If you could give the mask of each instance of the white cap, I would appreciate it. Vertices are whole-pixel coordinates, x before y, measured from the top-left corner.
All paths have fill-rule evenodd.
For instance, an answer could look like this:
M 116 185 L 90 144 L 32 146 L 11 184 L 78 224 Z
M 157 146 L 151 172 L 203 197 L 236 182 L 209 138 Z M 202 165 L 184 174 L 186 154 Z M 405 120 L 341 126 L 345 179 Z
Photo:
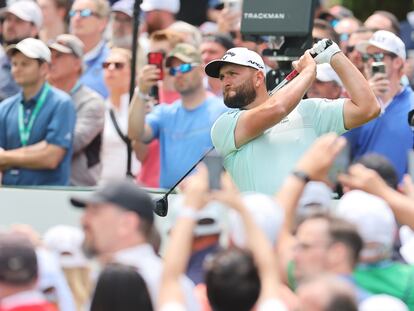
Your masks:
M 31 22 L 39 29 L 41 28 L 43 20 L 42 12 L 39 6 L 35 1 L 27 0 L 18 0 L 20 1 L 15 1 L 3 12 L 10 13 L 27 22 Z
M 374 46 L 381 49 L 395 54 L 404 60 L 406 59 L 406 54 L 405 45 L 403 41 L 397 36 L 393 33 L 388 31 L 380 30 L 375 32 L 371 38 L 367 41 L 359 43 L 356 47 L 358 51 L 363 52 L 361 53 L 366 53 L 369 46 Z
M 14 45 L 9 45 L 6 49 L 6 51 L 9 56 L 15 51 L 19 51 L 27 57 L 30 58 L 43 60 L 49 63 L 51 62 L 51 54 L 50 50 L 45 43 L 40 40 L 32 38 L 27 38 Z
M 358 309 L 360 311 L 409 311 L 408 307 L 399 299 L 389 295 L 383 294 L 374 295 L 369 297 L 365 299 L 359 304 Z
M 79 228 L 65 225 L 58 225 L 49 229 L 44 235 L 43 240 L 46 247 L 57 255 L 60 261 L 62 267 L 68 268 L 79 267 L 84 267 L 88 265 L 88 261 L 82 251 L 82 245 L 84 238 L 84 233 Z
M 322 63 L 324 64 L 318 64 L 317 67 L 317 72 L 316 79 L 322 82 L 330 82 L 335 81 L 338 85 L 342 86 L 342 82 L 338 75 L 337 74 L 333 69 L 330 64 L 326 63 Z
M 337 215 L 342 218 L 347 220 L 356 225 L 364 243 L 377 243 L 391 249 L 393 244 L 395 235 L 397 229 L 397 225 L 392 211 L 386 202 L 380 198 L 359 190 L 354 190 L 345 194 L 339 201 L 337 207 Z
M 224 225 L 223 222 L 223 218 L 224 212 L 223 205 L 217 202 L 211 201 L 201 210 L 197 212 L 197 224 L 194 230 L 194 236 L 204 236 L 220 234 L 223 230 Z M 173 201 L 171 201 L 169 214 L 171 219 L 170 223 L 166 225 L 167 231 L 170 231 L 173 227 L 180 213 L 180 209 L 182 209 L 184 205 L 182 195 L 176 195 Z
M 250 67 L 262 71 L 266 77 L 266 71 L 264 62 L 261 56 L 257 53 L 253 51 L 243 47 L 237 47 L 228 50 L 221 59 L 217 60 L 213 60 L 206 65 L 205 70 L 206 74 L 211 77 L 218 78 L 221 67 L 226 64 L 235 64 Z
M 114 3 L 111 8 L 112 12 L 121 12 L 127 15 L 132 18 L 133 16 L 133 11 L 134 1 L 132 0 L 121 0 Z
M 332 189 L 328 187 L 325 183 L 321 182 L 310 181 L 305 187 L 301 197 L 298 204 L 298 214 L 305 217 L 315 210 L 311 207 L 316 206 L 322 208 L 317 211 L 327 211 L 330 209 L 332 200 Z
M 146 12 L 156 10 L 161 10 L 170 12 L 175 14 L 178 13 L 178 12 L 180 8 L 180 4 L 179 0 L 144 0 L 141 5 L 140 7 L 142 11 Z
M 267 195 L 258 193 L 243 193 L 242 198 L 246 208 L 257 225 L 262 229 L 266 236 L 273 245 L 275 245 L 284 217 L 283 211 L 277 204 L 273 198 Z M 242 220 L 239 214 L 233 210 L 230 210 L 229 221 L 229 231 L 231 239 L 236 246 L 245 248 L 246 242 L 245 232 Z

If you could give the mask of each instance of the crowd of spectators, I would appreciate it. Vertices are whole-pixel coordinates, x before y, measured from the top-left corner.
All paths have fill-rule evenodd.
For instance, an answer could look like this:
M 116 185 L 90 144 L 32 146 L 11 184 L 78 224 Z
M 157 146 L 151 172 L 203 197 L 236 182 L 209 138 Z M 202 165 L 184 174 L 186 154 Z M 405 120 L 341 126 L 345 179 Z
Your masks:
M 387 311 L 414 310 L 414 131 L 414 11 L 402 23 L 389 11 L 375 11 L 365 20 L 359 20 L 348 7 L 316 5 L 312 32 L 314 59 L 308 50 L 292 64 L 299 76 L 273 94 L 268 92 L 269 72 L 280 69 L 276 58 L 261 54 L 269 45 L 263 37 L 246 37 L 240 30 L 242 0 L 148 0 L 141 1 L 136 51 L 132 51 L 134 24 L 134 0 L 8 0 L 0 11 L 0 186 L 97 186 L 92 193 L 70 197 L 71 204 L 82 211 L 79 228 L 58 224 L 41 234 L 26 224 L 0 229 L 0 311 L 53 310 L 72 311 L 158 310 L 167 311 L 198 310 Z M 170 188 L 213 147 L 222 158 L 224 169 L 220 189 L 209 189 L 209 170 L 202 162 L 183 182 L 169 209 L 168 224 L 160 227 L 153 200 L 145 188 Z M 339 168 L 344 156 L 350 167 Z M 130 83 L 132 75 L 136 81 L 133 92 Z

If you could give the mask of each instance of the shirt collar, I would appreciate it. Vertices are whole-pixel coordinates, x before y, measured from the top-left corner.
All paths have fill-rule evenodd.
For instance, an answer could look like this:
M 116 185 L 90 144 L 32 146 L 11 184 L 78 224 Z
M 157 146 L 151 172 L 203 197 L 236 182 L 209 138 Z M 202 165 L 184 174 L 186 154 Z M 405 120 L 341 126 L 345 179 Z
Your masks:
M 124 264 L 128 265 L 135 266 L 136 261 L 140 258 L 144 258 L 150 256 L 156 256 L 156 255 L 153 248 L 150 244 L 141 244 L 136 246 L 129 248 L 121 250 L 115 253 L 114 256 L 115 261 Z
M 28 105 L 32 103 L 36 103 L 39 98 L 40 98 L 41 94 L 43 91 L 45 87 L 46 83 L 43 83 L 42 87 L 40 89 L 36 94 L 36 95 L 28 100 L 25 100 L 24 98 L 23 91 L 21 91 L 21 101 L 24 105 Z
M 88 52 L 84 54 L 83 59 L 84 63 L 86 63 L 92 60 L 98 56 L 101 50 L 104 46 L 107 43 L 103 40 L 99 42 L 93 49 Z

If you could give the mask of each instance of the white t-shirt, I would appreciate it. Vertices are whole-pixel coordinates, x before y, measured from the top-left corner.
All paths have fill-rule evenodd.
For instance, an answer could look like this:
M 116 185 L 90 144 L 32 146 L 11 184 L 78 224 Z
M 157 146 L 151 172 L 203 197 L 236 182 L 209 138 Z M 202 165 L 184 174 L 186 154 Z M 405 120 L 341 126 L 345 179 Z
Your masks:
M 119 110 L 115 109 L 110 102 L 108 98 L 105 103 L 107 108 L 105 115 L 105 123 L 103 135 L 101 159 L 102 165 L 102 171 L 100 180 L 100 184 L 119 179 L 125 178 L 127 165 L 127 148 L 125 142 L 120 137 L 116 130 L 110 115 L 110 108 L 113 109 L 119 127 L 124 135 L 127 135 L 128 117 L 129 96 L 126 92 L 121 98 Z M 134 153 L 132 153 L 132 165 L 131 170 L 134 175 L 138 174 L 140 170 L 141 164 L 136 158 Z

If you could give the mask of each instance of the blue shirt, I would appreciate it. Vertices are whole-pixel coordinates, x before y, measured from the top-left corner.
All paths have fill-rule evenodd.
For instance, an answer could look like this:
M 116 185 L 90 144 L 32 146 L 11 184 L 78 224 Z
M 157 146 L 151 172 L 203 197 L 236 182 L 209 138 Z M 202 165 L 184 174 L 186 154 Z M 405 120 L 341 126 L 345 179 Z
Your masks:
M 80 79 L 81 84 L 87 86 L 101 95 L 105 100 L 108 96 L 108 91 L 104 81 L 102 63 L 105 61 L 109 54 L 109 49 L 107 44 L 103 43 L 102 45 L 96 53 L 92 58 L 84 61 L 85 68 L 82 75 Z
M 360 127 L 353 129 L 345 134 L 345 136 L 350 144 L 352 157 L 356 159 L 367 153 L 377 153 L 387 158 L 392 163 L 396 170 L 400 181 L 402 180 L 403 174 L 407 172 L 407 164 L 408 152 L 413 146 L 413 133 L 411 128 L 408 123 L 408 114 L 414 102 L 414 94 L 410 87 L 405 87 L 402 92 L 395 96 L 390 104 L 386 108 L 384 112 L 377 118 Z
M 52 170 L 48 169 L 29 169 L 16 167 L 7 170 L 3 172 L 3 185 L 68 185 L 69 181 L 72 150 L 72 142 L 73 134 L 76 118 L 75 108 L 69 95 L 53 87 L 51 87 L 46 97 L 44 104 L 36 118 L 28 141 L 28 145 L 32 145 L 45 140 L 50 144 L 56 145 L 63 148 L 67 151 L 63 159 L 56 169 Z M 36 96 L 25 102 L 23 100 L 23 94 L 21 92 L 3 101 L 0 105 L 0 147 L 6 150 L 21 148 L 22 146 L 20 138 L 18 122 L 18 114 L 19 106 L 23 101 L 25 120 L 30 119 L 30 116 L 43 89 L 43 87 Z
M 5 99 L 16 94 L 20 91 L 20 87 L 18 86 L 14 80 L 14 79 L 11 74 L 11 65 L 9 57 L 5 54 L 3 47 L 0 46 L 0 97 L 0 101 Z
M 154 137 L 159 139 L 160 143 L 160 157 L 161 161 L 160 172 L 160 186 L 164 188 L 168 188 L 174 185 L 201 157 L 212 145 L 210 134 L 211 127 L 215 121 L 221 114 L 227 110 L 222 101 L 214 96 L 210 96 L 200 105 L 194 109 L 190 110 L 183 107 L 180 99 L 169 105 L 158 105 L 146 118 L 146 123 L 151 127 Z

